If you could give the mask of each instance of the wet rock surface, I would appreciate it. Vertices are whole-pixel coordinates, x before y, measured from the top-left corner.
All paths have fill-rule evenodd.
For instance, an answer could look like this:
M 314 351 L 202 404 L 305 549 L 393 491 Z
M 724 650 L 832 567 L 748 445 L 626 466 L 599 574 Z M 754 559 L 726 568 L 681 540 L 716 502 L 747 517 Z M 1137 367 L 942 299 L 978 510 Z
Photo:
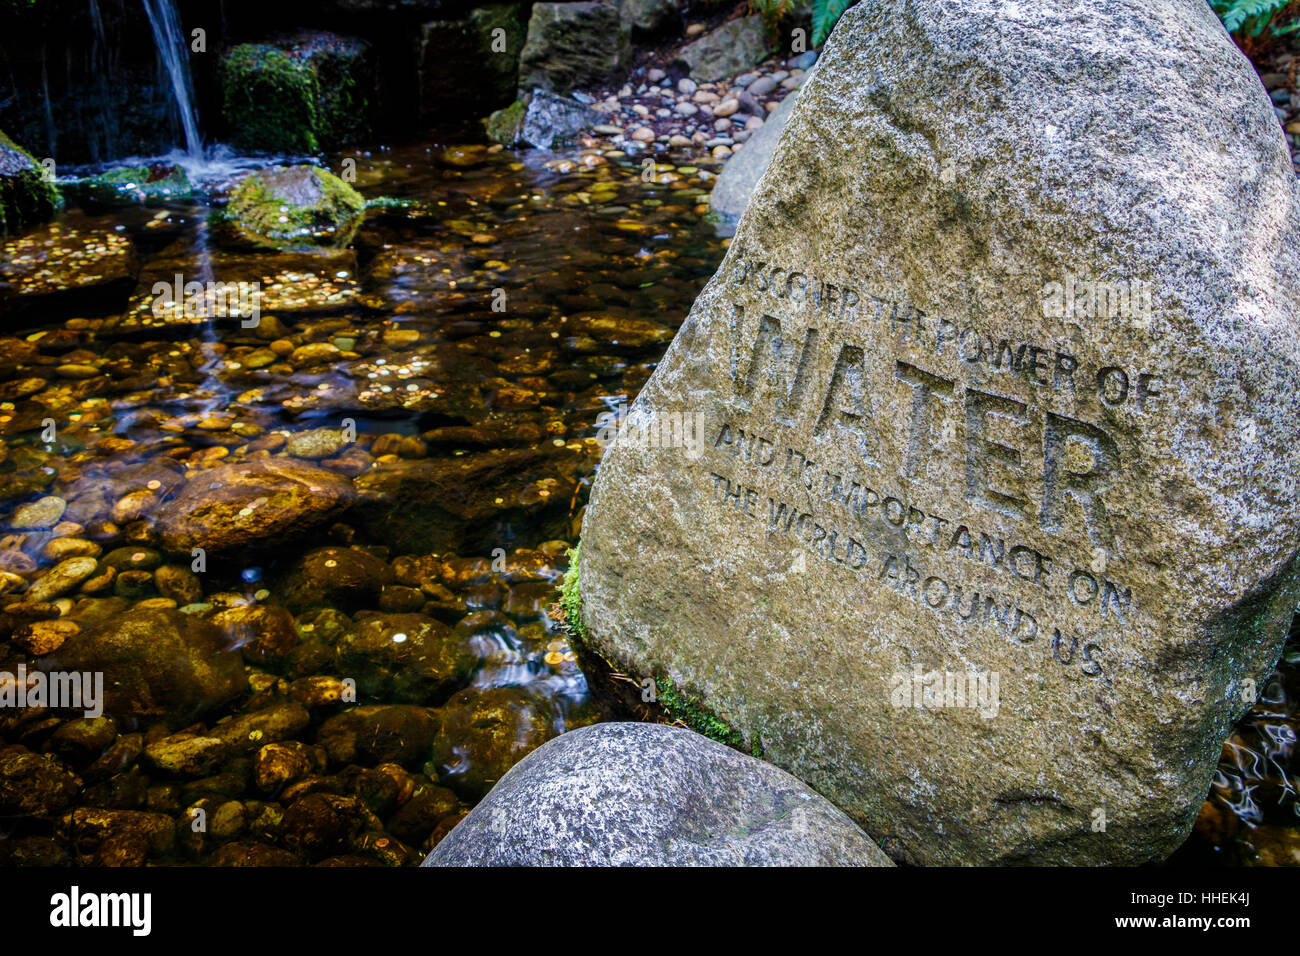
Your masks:
M 164 546 L 184 554 L 197 547 L 216 552 L 256 544 L 273 544 L 276 540 L 303 533 L 345 509 L 356 495 L 352 483 L 341 475 L 292 459 L 274 459 L 220 467 L 205 472 L 183 486 L 176 496 L 159 509 L 159 532 Z
M 242 180 L 231 195 L 227 215 L 240 236 L 253 244 L 281 248 L 308 245 L 347 245 L 365 207 L 363 198 L 346 183 L 326 170 L 313 166 L 300 165 L 255 171 Z
M 226 646 L 219 631 L 205 621 L 168 608 L 136 608 L 83 629 L 63 642 L 58 650 L 41 658 L 40 665 L 46 671 L 103 673 L 105 712 L 114 717 L 193 719 L 240 696 L 247 687 L 247 679 L 238 653 Z
M 573 731 L 542 746 L 512 768 L 486 798 L 427 856 L 424 866 L 892 866 L 890 859 L 842 812 L 784 771 L 685 729 L 654 724 L 608 723 Z
M 0 245 L 0 313 L 27 314 L 39 311 L 45 314 L 65 315 L 93 301 L 101 302 L 122 299 L 134 286 L 139 265 L 134 245 L 128 236 L 113 231 L 66 224 L 55 224 L 5 240 Z

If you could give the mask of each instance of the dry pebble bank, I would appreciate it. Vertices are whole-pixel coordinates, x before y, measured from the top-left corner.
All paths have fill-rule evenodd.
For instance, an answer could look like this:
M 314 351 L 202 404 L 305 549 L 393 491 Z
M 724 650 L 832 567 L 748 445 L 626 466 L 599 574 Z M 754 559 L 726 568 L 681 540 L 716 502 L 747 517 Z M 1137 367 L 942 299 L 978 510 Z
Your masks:
M 1278 52 L 1261 72 L 1261 80 L 1268 92 L 1273 103 L 1273 108 L 1286 133 L 1295 171 L 1300 174 L 1300 93 L 1297 86 L 1297 72 L 1300 68 L 1300 56 L 1292 52 Z
M 769 60 L 759 66 L 718 82 L 697 81 L 679 70 L 669 71 L 659 67 L 640 67 L 627 82 L 615 91 L 603 91 L 594 98 L 593 108 L 605 115 L 605 121 L 591 130 L 621 148 L 702 151 L 723 161 L 743 145 L 790 92 L 798 88 L 816 59 L 816 53 L 806 53 L 785 61 Z

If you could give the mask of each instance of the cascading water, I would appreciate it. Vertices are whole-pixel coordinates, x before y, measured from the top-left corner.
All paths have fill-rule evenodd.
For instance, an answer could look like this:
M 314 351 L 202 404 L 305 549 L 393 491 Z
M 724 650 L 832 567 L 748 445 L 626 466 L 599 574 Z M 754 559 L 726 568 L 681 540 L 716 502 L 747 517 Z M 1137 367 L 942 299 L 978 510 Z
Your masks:
M 168 74 L 175 102 L 184 132 L 186 149 L 191 160 L 198 163 L 204 158 L 203 144 L 194 101 L 193 85 L 189 68 L 188 49 L 172 0 L 142 0 L 149 19 L 160 58 Z

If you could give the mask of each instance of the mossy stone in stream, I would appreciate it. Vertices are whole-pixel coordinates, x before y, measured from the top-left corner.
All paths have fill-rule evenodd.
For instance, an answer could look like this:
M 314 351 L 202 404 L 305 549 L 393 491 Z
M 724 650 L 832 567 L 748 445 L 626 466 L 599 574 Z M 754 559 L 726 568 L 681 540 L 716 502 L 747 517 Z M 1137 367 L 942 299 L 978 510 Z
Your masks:
M 519 140 L 526 112 L 525 106 L 522 100 L 516 100 L 508 106 L 493 112 L 482 121 L 488 138 L 495 143 L 512 148 Z
M 26 226 L 48 220 L 62 207 L 63 201 L 59 190 L 47 176 L 45 170 L 32 155 L 20 147 L 0 130 L 0 234 L 14 232 Z
M 270 152 L 313 153 L 319 151 L 317 100 L 319 94 L 316 75 L 309 65 L 281 50 L 267 44 L 245 44 L 233 48 L 221 61 L 221 79 L 224 116 L 231 129 L 231 143 L 239 149 Z
M 77 181 L 73 187 L 86 199 L 95 204 L 110 206 L 119 206 L 191 198 L 194 189 L 183 168 L 177 165 L 155 164 L 150 166 L 123 167 Z
M 347 245 L 365 207 L 365 201 L 353 188 L 329 172 L 312 166 L 293 166 L 258 170 L 241 181 L 232 194 L 227 212 L 227 219 L 241 237 L 255 245 L 282 248 L 307 245 Z
M 367 43 L 314 30 L 265 44 L 245 44 L 232 48 L 221 60 L 222 112 L 231 129 L 231 141 L 241 149 L 268 152 L 313 153 L 364 138 L 369 132 L 368 116 L 373 79 Z

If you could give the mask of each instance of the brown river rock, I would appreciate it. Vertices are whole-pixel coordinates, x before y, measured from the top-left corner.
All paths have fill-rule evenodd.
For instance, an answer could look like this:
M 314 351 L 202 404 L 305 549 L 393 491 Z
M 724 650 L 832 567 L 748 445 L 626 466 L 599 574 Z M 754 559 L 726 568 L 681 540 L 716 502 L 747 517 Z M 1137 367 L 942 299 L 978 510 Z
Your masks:
M 735 727 L 746 743 L 841 806 L 895 858 L 920 863 L 1133 863 L 1165 857 L 1182 842 L 1206 794 L 1223 739 L 1278 656 L 1296 599 L 1300 457 L 1300 200 L 1283 135 L 1257 77 L 1202 0 L 1024 0 L 1020 4 L 864 1 L 847 11 L 808 81 L 720 269 L 701 295 L 600 468 L 584 524 L 580 585 L 590 646 L 627 675 L 665 677 Z
M 291 458 L 274 458 L 218 467 L 195 476 L 161 509 L 158 522 L 164 544 L 172 551 L 185 552 L 197 547 L 210 551 L 220 551 L 265 543 L 303 532 L 344 510 L 355 498 L 352 481 L 326 470 Z
M 178 725 L 240 697 L 246 690 L 248 682 L 238 650 L 228 646 L 218 628 L 200 619 L 172 609 L 151 609 L 136 607 L 68 637 L 55 652 L 40 658 L 39 665 L 46 672 L 102 673 L 103 709 L 109 716 L 158 718 Z

